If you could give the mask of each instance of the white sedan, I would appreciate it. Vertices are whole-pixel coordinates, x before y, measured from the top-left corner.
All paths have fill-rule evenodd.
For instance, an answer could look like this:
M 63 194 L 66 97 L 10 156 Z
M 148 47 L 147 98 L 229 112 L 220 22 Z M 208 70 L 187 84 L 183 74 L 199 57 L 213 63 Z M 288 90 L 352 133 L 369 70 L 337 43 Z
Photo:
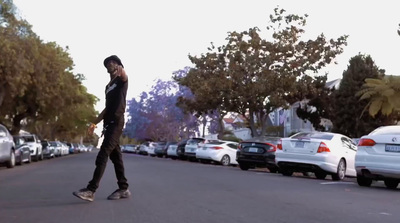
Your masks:
M 360 186 L 370 186 L 373 180 L 383 180 L 387 188 L 396 189 L 400 181 L 400 125 L 394 125 L 392 126 L 383 126 L 376 129 L 367 135 L 362 137 L 359 142 L 355 162 L 355 166 L 357 173 L 357 181 Z
M 236 165 L 238 164 L 236 160 L 236 153 L 238 145 L 238 143 L 237 142 L 225 141 L 212 141 L 201 145 L 203 146 L 197 149 L 196 155 L 196 159 L 203 160 L 209 160 L 214 161 L 220 163 L 225 166 L 232 165 Z
M 353 140 L 346 136 L 338 133 L 320 132 L 300 132 L 290 137 L 281 139 L 277 146 L 275 161 L 279 167 L 282 174 L 286 176 L 291 176 L 295 172 L 313 172 L 318 179 L 324 179 L 328 174 L 331 175 L 333 180 L 343 180 L 347 176 L 356 177 L 356 172 L 354 166 L 356 150 L 357 148 Z

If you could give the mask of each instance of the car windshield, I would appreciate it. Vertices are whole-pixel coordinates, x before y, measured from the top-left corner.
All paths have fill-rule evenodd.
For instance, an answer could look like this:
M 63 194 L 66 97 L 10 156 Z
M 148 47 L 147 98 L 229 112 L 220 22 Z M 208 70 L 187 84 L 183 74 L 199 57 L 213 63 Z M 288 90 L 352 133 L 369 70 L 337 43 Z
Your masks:
M 49 142 L 51 146 L 57 146 L 57 143 L 55 142 Z
M 291 137 L 291 138 L 296 139 L 308 138 L 312 139 L 316 139 L 331 140 L 333 138 L 333 134 L 317 132 L 312 132 L 308 133 L 299 133 Z
M 369 134 L 370 135 L 400 135 L 400 126 L 384 126 L 386 127 L 381 127 L 376 129 Z

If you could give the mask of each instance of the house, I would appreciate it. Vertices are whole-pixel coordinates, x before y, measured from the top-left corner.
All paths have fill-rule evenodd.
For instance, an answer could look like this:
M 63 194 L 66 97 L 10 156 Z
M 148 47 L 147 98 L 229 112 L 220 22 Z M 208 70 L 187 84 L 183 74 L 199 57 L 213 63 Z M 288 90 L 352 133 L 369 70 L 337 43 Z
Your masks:
M 283 125 L 284 129 L 283 136 L 287 137 L 294 133 L 302 131 L 315 131 L 313 125 L 308 121 L 303 120 L 298 117 L 296 111 L 299 106 L 300 106 L 307 101 L 301 101 L 295 103 L 291 105 L 289 109 L 278 109 L 269 114 L 269 117 L 273 125 L 276 126 Z M 326 87 L 333 89 L 333 88 L 338 89 L 341 81 L 341 79 L 336 79 L 326 83 Z M 332 128 L 332 124 L 330 120 L 322 119 L 321 122 L 322 125 L 325 126 L 325 130 L 328 131 Z

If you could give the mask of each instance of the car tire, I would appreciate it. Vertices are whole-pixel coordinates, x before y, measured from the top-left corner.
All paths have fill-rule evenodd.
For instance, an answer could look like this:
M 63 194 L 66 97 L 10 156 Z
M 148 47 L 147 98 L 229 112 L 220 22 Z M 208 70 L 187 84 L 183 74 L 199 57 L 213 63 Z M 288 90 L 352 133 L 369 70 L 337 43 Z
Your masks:
M 281 169 L 281 174 L 284 176 L 292 176 L 293 175 L 293 171 L 292 171 L 285 169 Z
M 327 174 L 328 173 L 322 172 L 316 172 L 314 173 L 317 179 L 321 179 L 322 180 L 326 178 Z
M 239 163 L 239 165 L 240 169 L 246 171 L 250 169 L 250 166 L 247 164 L 243 163 Z
M 344 179 L 346 175 L 346 163 L 344 159 L 341 159 L 338 164 L 337 171 L 335 174 L 332 174 L 332 180 L 336 181 L 340 181 Z
M 385 179 L 384 182 L 385 186 L 389 189 L 396 189 L 398 187 L 399 181 L 400 180 L 392 179 Z
M 221 159 L 221 161 L 220 161 L 223 166 L 229 166 L 230 164 L 230 157 L 228 155 L 224 155 Z
M 10 159 L 11 160 L 7 161 L 6 166 L 8 168 L 13 168 L 15 165 L 16 161 L 15 154 L 14 150 L 11 150 L 10 155 Z
M 278 168 L 274 168 L 270 167 L 272 168 L 268 168 L 269 172 L 272 173 L 277 173 L 278 172 Z
M 359 186 L 368 187 L 370 187 L 372 183 L 372 179 L 368 178 L 365 177 L 361 175 L 357 175 L 357 182 Z

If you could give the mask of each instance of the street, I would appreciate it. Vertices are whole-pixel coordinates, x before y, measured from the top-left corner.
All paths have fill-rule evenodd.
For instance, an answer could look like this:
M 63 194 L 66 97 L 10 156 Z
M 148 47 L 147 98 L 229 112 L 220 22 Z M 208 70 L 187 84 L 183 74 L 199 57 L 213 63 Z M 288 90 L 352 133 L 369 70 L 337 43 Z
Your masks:
M 243 171 L 236 167 L 225 167 L 220 165 L 206 164 L 123 153 L 128 182 L 133 196 L 128 199 L 110 201 L 105 198 L 117 188 L 112 162 L 109 161 L 105 174 L 96 193 L 94 202 L 86 202 L 73 196 L 72 192 L 86 186 L 92 176 L 97 149 L 91 152 L 78 154 L 27 164 L 10 169 L 0 166 L 0 223 L 27 223 L 31 222 L 50 223 L 77 223 L 92 222 L 101 223 L 124 222 L 147 223 L 197 223 L 228 222 L 232 223 L 301 222 L 307 223 L 320 222 L 328 223 L 347 222 L 362 223 L 375 222 L 400 222 L 400 198 L 399 189 L 393 190 L 386 189 L 382 182 L 375 183 L 369 188 L 358 186 L 355 179 L 347 178 L 341 182 L 331 181 L 329 176 L 326 180 L 318 180 L 313 177 L 296 176 L 290 177 L 255 170 Z

